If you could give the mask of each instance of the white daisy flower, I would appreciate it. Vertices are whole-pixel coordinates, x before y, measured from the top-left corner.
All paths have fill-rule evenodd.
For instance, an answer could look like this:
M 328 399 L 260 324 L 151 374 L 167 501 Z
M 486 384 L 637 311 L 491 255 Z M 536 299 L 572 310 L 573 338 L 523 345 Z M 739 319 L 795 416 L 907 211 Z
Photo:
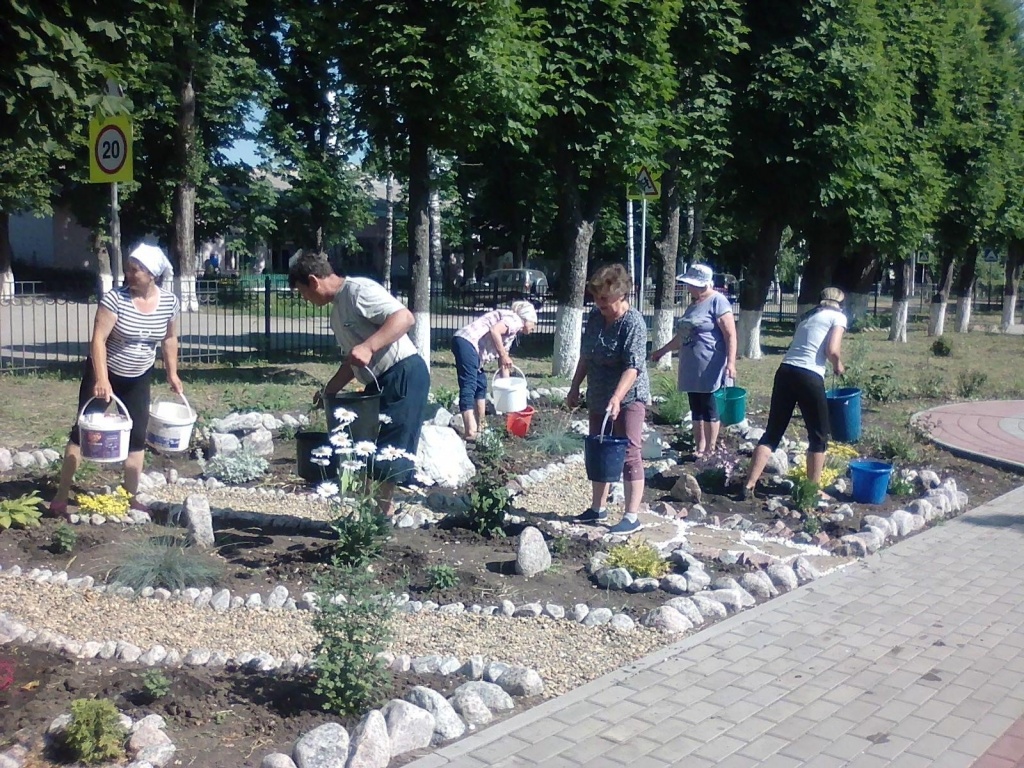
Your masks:
M 330 443 L 336 448 L 341 448 L 350 447 L 352 442 L 348 434 L 341 432 L 336 432 L 329 436 Z
M 352 472 L 358 472 L 364 468 L 364 464 L 359 461 L 349 460 L 341 463 L 341 469 L 345 471 Z
M 401 459 L 406 459 L 415 463 L 415 456 L 406 451 L 393 446 L 385 446 L 376 455 L 375 460 L 380 461 L 393 461 Z
M 329 458 L 324 458 L 312 457 L 311 462 L 316 465 L 323 467 L 329 466 L 331 462 Z
M 393 423 L 393 419 L 389 415 L 385 414 L 379 414 L 378 419 L 380 424 L 388 425 Z
M 335 448 L 335 454 L 341 456 L 350 456 L 353 452 L 353 446 L 349 445 L 339 447 Z
M 311 450 L 311 456 L 318 458 L 329 458 L 332 453 L 332 449 L 327 446 L 320 446 Z
M 357 417 L 357 413 L 342 407 L 340 407 L 334 410 L 334 418 L 339 422 L 339 426 L 346 427 L 355 421 Z
M 325 498 L 329 498 L 337 496 L 339 492 L 339 488 L 337 484 L 333 482 L 327 481 L 322 483 L 317 487 L 316 491 L 319 496 Z
M 376 451 L 376 444 L 370 441 L 358 441 L 354 447 L 354 452 L 356 456 L 363 457 L 371 457 Z

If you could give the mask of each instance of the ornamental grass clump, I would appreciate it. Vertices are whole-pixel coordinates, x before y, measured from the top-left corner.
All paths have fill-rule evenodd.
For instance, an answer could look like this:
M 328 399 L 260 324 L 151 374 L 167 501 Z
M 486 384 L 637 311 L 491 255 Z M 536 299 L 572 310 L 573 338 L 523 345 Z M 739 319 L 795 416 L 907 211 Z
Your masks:
M 76 495 L 76 503 L 82 512 L 90 515 L 97 514 L 107 518 L 120 518 L 126 515 L 130 507 L 132 495 L 120 486 L 113 492 L 96 494 L 88 493 Z
M 167 538 L 157 538 L 130 546 L 122 552 L 122 563 L 113 570 L 110 580 L 138 591 L 148 587 L 171 590 L 193 587 L 201 588 L 218 584 L 223 572 L 223 566 L 219 561 L 192 547 L 187 546 L 183 540 Z
M 666 575 L 670 569 L 670 564 L 664 559 L 656 548 L 644 541 L 635 539 L 613 547 L 608 552 L 608 556 L 604 565 L 609 568 L 624 568 L 635 578 L 660 578 Z

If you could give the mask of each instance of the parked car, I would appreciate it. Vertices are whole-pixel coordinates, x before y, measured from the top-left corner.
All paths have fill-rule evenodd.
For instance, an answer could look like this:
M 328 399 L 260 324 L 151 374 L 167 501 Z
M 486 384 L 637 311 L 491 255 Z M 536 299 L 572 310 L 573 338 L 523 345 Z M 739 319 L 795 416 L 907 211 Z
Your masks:
M 549 284 L 546 276 L 541 270 L 525 269 L 503 269 L 490 273 L 480 282 L 467 284 L 464 288 L 464 294 L 468 299 L 492 307 L 508 303 L 517 299 L 527 298 L 534 302 L 539 308 L 549 292 Z

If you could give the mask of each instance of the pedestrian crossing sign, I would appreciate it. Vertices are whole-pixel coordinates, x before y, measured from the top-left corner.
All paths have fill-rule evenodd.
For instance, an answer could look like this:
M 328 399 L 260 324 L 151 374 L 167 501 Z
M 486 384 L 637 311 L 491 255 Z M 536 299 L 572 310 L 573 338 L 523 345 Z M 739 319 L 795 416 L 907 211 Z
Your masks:
M 627 192 L 627 199 L 634 200 L 657 200 L 660 196 L 660 177 L 656 178 L 648 169 L 646 166 L 641 166 L 635 176 L 633 182 Z

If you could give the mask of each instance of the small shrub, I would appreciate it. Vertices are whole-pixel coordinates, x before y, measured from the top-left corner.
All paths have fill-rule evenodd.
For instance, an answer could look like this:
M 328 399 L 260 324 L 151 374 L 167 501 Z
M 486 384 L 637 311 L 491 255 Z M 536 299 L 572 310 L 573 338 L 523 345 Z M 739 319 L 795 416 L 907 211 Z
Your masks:
M 316 586 L 320 609 L 313 614 L 313 627 L 321 638 L 316 650 L 316 693 L 324 698 L 323 709 L 340 714 L 359 714 L 378 704 L 390 685 L 390 674 L 386 664 L 378 655 L 387 649 L 392 639 L 395 613 L 394 601 L 376 575 L 364 567 L 353 567 L 336 564 L 317 579 Z M 339 594 L 345 595 L 345 602 L 332 599 Z
M 562 556 L 568 553 L 572 541 L 571 537 L 564 535 L 557 535 L 549 542 L 549 548 L 552 554 Z
M 32 492 L 13 499 L 5 499 L 0 502 L 0 530 L 6 530 L 13 527 L 20 528 L 38 527 L 42 514 L 39 508 L 43 501 L 36 491 Z
M 791 493 L 792 500 L 797 509 L 803 512 L 808 512 L 816 509 L 820 496 L 820 485 L 805 477 L 795 481 Z
M 471 529 L 484 536 L 501 538 L 505 538 L 504 525 L 506 513 L 510 505 L 510 496 L 505 486 L 493 483 L 488 477 L 473 483 L 473 489 L 470 496 L 470 509 Z
M 915 488 L 912 482 L 895 473 L 891 476 L 888 491 L 891 496 L 902 498 L 909 497 L 915 495 Z
M 913 434 L 908 429 L 894 429 L 885 431 L 878 429 L 868 429 L 862 437 L 861 444 L 865 447 L 867 454 L 883 460 L 910 463 L 917 460 L 919 453 Z
M 658 387 L 658 393 L 663 400 L 657 405 L 657 411 L 661 419 L 668 423 L 679 425 L 690 410 L 688 397 L 685 392 L 678 391 L 676 384 L 672 379 L 665 377 L 660 380 Z
M 453 588 L 459 583 L 459 578 L 457 570 L 451 565 L 445 563 L 441 563 L 430 566 L 425 569 L 427 576 L 429 590 L 445 590 Z
M 952 342 L 947 339 L 943 336 L 938 336 L 933 342 L 931 346 L 931 351 L 934 357 L 950 357 L 953 353 L 953 347 Z
M 282 441 L 294 440 L 298 431 L 298 427 L 288 424 L 284 424 L 278 431 L 278 438 Z
M 822 528 L 820 519 L 814 515 L 808 515 L 804 521 L 802 529 L 804 533 L 813 536 L 820 532 Z
M 581 451 L 583 446 L 583 437 L 572 430 L 566 419 L 556 419 L 546 423 L 527 439 L 531 448 L 542 454 L 550 456 L 563 456 Z
M 439 385 L 433 393 L 435 402 L 450 412 L 454 412 L 458 405 L 458 401 L 459 391 L 455 389 Z
M 375 510 L 363 509 L 344 516 L 337 517 L 330 523 L 330 527 L 337 537 L 333 550 L 335 559 L 338 564 L 348 567 L 364 566 L 380 557 L 391 534 L 391 524 L 386 516 Z
M 988 380 L 988 375 L 984 372 L 973 369 L 959 371 L 956 382 L 956 393 L 963 398 L 973 398 L 980 395 Z
M 886 403 L 902 398 L 903 393 L 894 372 L 895 366 L 891 363 L 885 363 L 882 371 L 873 371 L 862 380 L 861 387 L 865 397 L 875 402 Z
M 64 734 L 64 743 L 74 759 L 89 765 L 97 764 L 124 758 L 124 744 L 128 734 L 120 721 L 120 714 L 116 706 L 109 700 L 78 699 L 71 703 L 71 720 Z
M 186 545 L 181 540 L 155 539 L 125 549 L 123 562 L 113 570 L 111 580 L 138 591 L 147 587 L 162 588 L 169 590 L 211 586 L 217 583 L 222 572 L 221 563 Z
M 256 454 L 249 450 L 244 449 L 228 455 L 218 455 L 209 460 L 199 460 L 200 466 L 207 477 L 213 477 L 229 485 L 237 485 L 256 480 L 264 476 L 269 468 L 269 464 L 265 458 Z
M 935 399 L 944 399 L 947 395 L 944 373 L 937 371 L 926 371 L 919 377 L 916 388 L 919 395 L 926 398 Z
M 78 539 L 78 535 L 74 528 L 66 524 L 62 523 L 53 532 L 51 538 L 51 550 L 56 554 L 62 554 L 71 552 L 77 544 Z
M 98 514 L 106 518 L 120 518 L 128 513 L 132 496 L 120 485 L 114 492 L 99 494 L 76 494 L 76 502 L 82 511 L 91 515 Z
M 668 573 L 670 569 L 670 565 L 653 546 L 637 538 L 623 544 L 612 547 L 609 551 L 605 565 L 610 568 L 625 568 L 635 578 L 660 578 Z
M 148 670 L 142 676 L 142 686 L 144 694 L 153 702 L 165 696 L 170 692 L 171 682 L 163 673 L 157 670 Z
M 476 446 L 478 457 L 481 461 L 493 464 L 499 461 L 505 454 L 505 446 L 501 433 L 497 430 L 489 427 L 485 427 L 479 431 L 476 441 Z

